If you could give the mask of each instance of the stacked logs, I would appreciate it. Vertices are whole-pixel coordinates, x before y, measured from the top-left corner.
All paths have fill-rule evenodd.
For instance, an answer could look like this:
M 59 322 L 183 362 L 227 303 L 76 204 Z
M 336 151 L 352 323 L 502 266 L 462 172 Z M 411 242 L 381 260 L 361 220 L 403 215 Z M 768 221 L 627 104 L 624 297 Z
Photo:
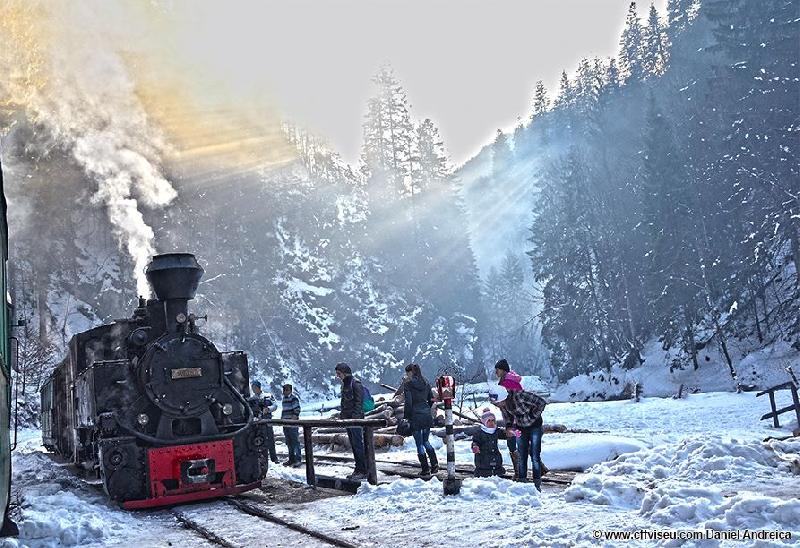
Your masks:
M 397 424 L 403 418 L 404 410 L 402 402 L 394 400 L 378 401 L 375 409 L 365 414 L 365 419 L 375 419 L 382 418 L 387 420 L 388 427 L 374 430 L 374 444 L 376 448 L 386 448 L 392 446 L 403 446 L 405 439 L 395 433 Z M 330 445 L 332 450 L 337 448 L 350 449 L 349 439 L 345 428 L 317 428 L 312 435 L 313 444 L 324 445 Z M 330 418 L 339 418 L 339 414 L 334 414 Z

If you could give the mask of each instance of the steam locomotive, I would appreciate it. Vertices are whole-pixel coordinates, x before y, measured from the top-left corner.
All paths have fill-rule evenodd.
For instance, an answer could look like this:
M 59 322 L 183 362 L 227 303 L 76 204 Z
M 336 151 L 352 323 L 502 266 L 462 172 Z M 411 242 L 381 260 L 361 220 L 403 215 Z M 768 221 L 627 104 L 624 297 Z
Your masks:
M 76 335 L 71 339 L 66 358 L 58 365 L 41 390 L 43 444 L 101 479 L 108 496 L 129 509 L 153 507 L 236 494 L 259 486 L 267 471 L 266 427 L 256 421 L 247 400 L 249 389 L 248 357 L 242 352 L 220 352 L 213 343 L 198 332 L 196 315 L 188 313 L 188 301 L 194 298 L 203 270 L 192 253 L 173 253 L 154 256 L 145 272 L 156 299 L 141 298 L 132 316 Z

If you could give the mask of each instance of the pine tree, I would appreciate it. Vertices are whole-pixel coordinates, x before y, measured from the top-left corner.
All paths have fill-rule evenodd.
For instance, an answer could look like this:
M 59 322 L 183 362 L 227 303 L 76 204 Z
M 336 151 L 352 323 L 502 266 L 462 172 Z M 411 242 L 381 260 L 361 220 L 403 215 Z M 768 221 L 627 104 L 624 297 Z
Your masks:
M 547 91 L 542 81 L 536 81 L 536 85 L 534 93 L 533 106 L 533 118 L 539 117 L 548 111 L 550 102 L 547 95 Z
M 650 265 L 649 277 L 651 300 L 649 305 L 668 324 L 660 324 L 661 328 L 668 328 L 670 320 L 676 316 L 683 317 L 685 329 L 683 333 L 684 347 L 696 370 L 698 366 L 694 335 L 694 323 L 697 317 L 695 298 L 698 281 L 698 273 L 690 270 L 693 260 L 691 256 L 693 234 L 690 190 L 686 182 L 686 176 L 675 143 L 670 125 L 655 104 L 655 100 L 651 96 L 644 139 L 643 167 L 641 176 L 643 220 L 647 229 L 648 251 L 646 255 Z
M 624 27 L 620 40 L 620 51 L 619 56 L 620 68 L 626 82 L 630 81 L 637 82 L 642 80 L 645 75 L 643 64 L 643 32 L 636 8 L 635 2 L 631 2 Z
M 587 104 L 596 100 L 598 90 L 595 85 L 595 81 L 593 67 L 590 61 L 586 58 L 582 58 L 579 62 L 577 75 L 575 81 L 575 91 L 577 103 L 584 109 Z
M 413 176 L 414 182 L 411 193 L 417 193 L 431 185 L 442 181 L 448 177 L 449 169 L 443 143 L 438 129 L 430 119 L 426 118 L 417 126 L 416 137 L 418 156 L 418 164 Z
M 620 86 L 620 75 L 616 60 L 615 58 L 610 58 L 606 71 L 606 75 L 605 79 L 606 83 L 606 89 L 612 93 L 617 90 Z
M 570 81 L 566 71 L 562 71 L 559 87 L 559 93 L 554 102 L 554 106 L 559 109 L 562 109 L 571 106 L 575 101 L 575 92 L 572 84 Z
M 540 182 L 540 205 L 535 213 L 531 233 L 532 250 L 528 253 L 532 260 L 535 280 L 543 284 L 542 336 L 553 352 L 553 365 L 561 379 L 591 369 L 593 364 L 605 368 L 611 365 L 610 342 L 612 338 L 607 298 L 604 294 L 607 281 L 600 260 L 598 222 L 590 171 L 585 158 L 574 148 L 562 158 L 554 162 Z
M 745 184 L 753 194 L 747 199 L 760 219 L 752 219 L 757 227 L 773 226 L 773 233 L 763 243 L 766 249 L 777 250 L 784 246 L 789 248 L 795 265 L 800 264 L 800 192 L 796 183 L 800 178 L 800 153 L 797 144 L 797 129 L 800 125 L 800 111 L 797 107 L 797 98 L 800 94 L 800 65 L 796 61 L 797 39 L 800 28 L 800 9 L 795 1 L 771 0 L 755 3 L 738 0 L 734 3 L 711 0 L 703 6 L 707 16 L 718 24 L 715 30 L 719 51 L 724 52 L 732 62 L 717 74 L 725 79 L 726 89 L 736 100 L 725 115 L 728 134 L 734 152 L 725 156 L 720 164 L 723 178 L 735 180 L 744 178 Z M 800 289 L 800 268 L 796 268 L 796 282 Z
M 677 35 L 690 23 L 690 13 L 695 3 L 695 0 L 668 0 L 667 5 L 667 31 L 671 40 L 674 40 Z
M 497 129 L 494 143 L 492 145 L 492 158 L 493 172 L 497 173 L 505 169 L 510 163 L 513 157 L 510 145 L 506 136 L 500 129 Z
M 647 23 L 643 30 L 642 68 L 645 78 L 655 77 L 661 75 L 666 69 L 668 61 L 668 39 L 655 6 L 651 3 Z
M 406 188 L 414 168 L 414 148 L 415 138 L 413 124 L 411 120 L 407 95 L 390 66 L 382 66 L 372 81 L 377 87 L 377 94 L 368 100 L 368 108 L 363 126 L 364 138 L 362 157 L 363 170 L 366 176 L 376 171 L 387 175 L 399 194 L 406 194 Z

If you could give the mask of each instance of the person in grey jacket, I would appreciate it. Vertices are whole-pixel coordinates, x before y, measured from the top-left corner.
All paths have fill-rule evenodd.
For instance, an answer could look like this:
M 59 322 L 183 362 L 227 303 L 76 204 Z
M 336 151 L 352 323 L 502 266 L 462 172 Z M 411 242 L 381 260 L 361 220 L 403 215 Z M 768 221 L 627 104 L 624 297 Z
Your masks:
M 364 389 L 362 383 L 353 376 L 351 367 L 345 363 L 338 363 L 335 367 L 335 375 L 342 383 L 340 415 L 340 419 L 364 419 L 363 405 L 364 397 Z M 367 478 L 367 470 L 363 435 L 361 427 L 348 427 L 347 432 L 349 441 L 354 455 L 355 471 L 347 477 L 358 482 Z
M 289 459 L 283 463 L 288 466 L 297 467 L 301 466 L 301 450 L 299 438 L 299 428 L 296 426 L 284 426 L 283 430 L 289 453 Z M 299 399 L 293 392 L 293 388 L 291 384 L 285 384 L 283 387 L 282 412 L 281 419 L 299 419 L 301 410 Z

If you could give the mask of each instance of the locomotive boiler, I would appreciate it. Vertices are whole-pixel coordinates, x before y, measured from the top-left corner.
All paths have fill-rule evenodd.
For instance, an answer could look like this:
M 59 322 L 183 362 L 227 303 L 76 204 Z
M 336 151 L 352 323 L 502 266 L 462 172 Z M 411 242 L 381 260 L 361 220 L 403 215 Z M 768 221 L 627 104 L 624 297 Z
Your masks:
M 239 493 L 259 486 L 267 471 L 266 427 L 256 421 L 248 404 L 249 384 L 247 357 L 243 352 L 222 352 L 199 332 L 195 315 L 188 312 L 188 302 L 194 298 L 203 270 L 193 254 L 175 253 L 154 256 L 145 273 L 156 299 L 140 299 L 133 316 L 77 334 L 70 341 L 67 356 L 54 371 L 41 391 L 43 444 L 101 479 L 109 497 L 131 509 L 166 505 Z

